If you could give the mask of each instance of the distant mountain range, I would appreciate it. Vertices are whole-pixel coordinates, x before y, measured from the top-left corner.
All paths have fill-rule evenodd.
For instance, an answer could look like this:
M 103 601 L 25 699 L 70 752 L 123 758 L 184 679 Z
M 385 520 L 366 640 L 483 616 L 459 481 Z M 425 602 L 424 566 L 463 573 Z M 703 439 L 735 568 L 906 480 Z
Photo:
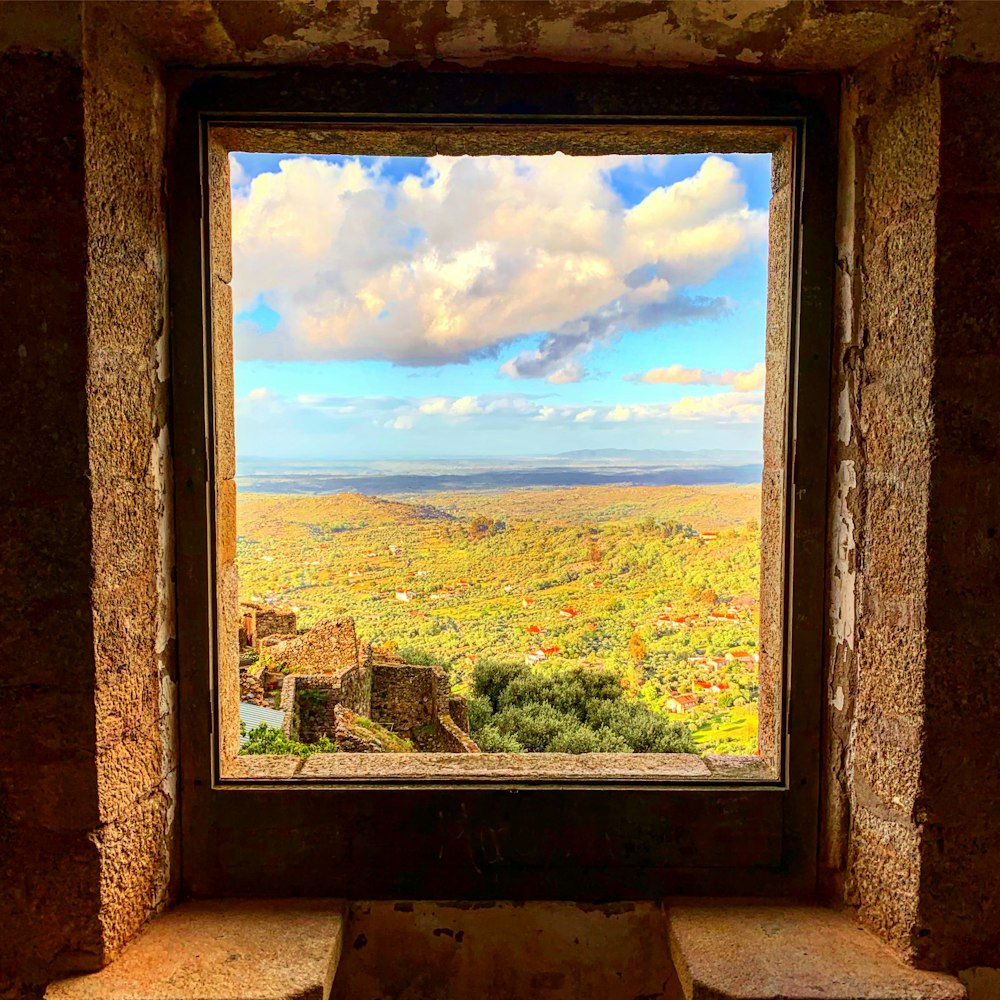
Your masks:
M 369 495 L 453 491 L 480 491 L 554 487 L 628 485 L 656 486 L 760 483 L 762 471 L 761 457 L 752 451 L 724 450 L 687 451 L 644 449 L 594 449 L 567 452 L 549 457 L 495 458 L 395 461 L 385 460 L 332 462 L 259 459 L 240 459 L 237 481 L 242 491 L 257 492 L 326 494 L 346 491 Z

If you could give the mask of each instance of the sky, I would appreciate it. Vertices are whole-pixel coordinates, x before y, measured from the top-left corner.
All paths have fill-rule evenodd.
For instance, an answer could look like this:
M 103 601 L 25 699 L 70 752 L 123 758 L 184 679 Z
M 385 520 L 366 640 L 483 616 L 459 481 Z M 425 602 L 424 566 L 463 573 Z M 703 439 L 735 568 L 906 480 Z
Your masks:
M 761 449 L 770 156 L 759 154 L 388 158 L 234 153 L 230 155 L 233 214 L 237 448 L 239 457 L 327 460 L 515 457 L 604 448 Z

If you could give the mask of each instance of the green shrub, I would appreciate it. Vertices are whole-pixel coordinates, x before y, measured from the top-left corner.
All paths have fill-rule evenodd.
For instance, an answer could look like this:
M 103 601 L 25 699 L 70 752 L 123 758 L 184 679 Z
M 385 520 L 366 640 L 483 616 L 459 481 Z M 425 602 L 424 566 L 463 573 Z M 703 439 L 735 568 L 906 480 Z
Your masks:
M 493 708 L 489 698 L 484 695 L 473 695 L 467 699 L 467 705 L 470 730 L 474 732 L 479 730 L 488 725 L 492 716 Z
M 576 729 L 580 722 L 572 715 L 560 711 L 551 705 L 543 703 L 530 703 L 525 705 L 507 707 L 493 717 L 493 723 L 502 733 L 513 735 L 527 752 L 546 752 L 557 735 L 570 729 Z
M 485 753 L 522 752 L 524 749 L 514 736 L 510 734 L 502 733 L 495 725 L 487 725 L 476 732 L 474 738 L 481 751 Z
M 635 753 L 685 753 L 696 752 L 690 731 L 681 723 L 671 721 L 653 712 L 642 703 L 623 698 L 615 701 L 592 700 L 587 707 L 587 721 L 593 728 L 606 728 L 623 739 Z
M 246 724 L 241 722 L 240 727 L 240 734 L 247 737 L 247 741 L 238 752 L 242 755 L 276 755 L 295 754 L 306 760 L 312 753 L 328 753 L 339 752 L 336 743 L 324 736 L 314 744 L 305 744 L 288 738 L 282 730 L 269 726 L 264 721 L 254 728 L 248 731 Z
M 550 742 L 547 748 L 548 752 L 578 754 L 598 751 L 598 733 L 580 723 L 575 726 L 568 726 L 556 734 Z
M 512 741 L 525 751 L 577 753 L 600 752 L 695 752 L 692 736 L 685 725 L 667 719 L 625 693 L 614 671 L 577 668 L 533 669 L 492 661 L 474 674 L 474 695 L 469 702 L 471 736 L 484 752 L 492 752 L 502 741 L 506 750 Z
M 474 668 L 472 680 L 473 694 L 487 698 L 491 704 L 493 711 L 500 709 L 500 699 L 509 684 L 516 678 L 529 672 L 527 667 L 521 664 L 492 660 L 481 659 Z

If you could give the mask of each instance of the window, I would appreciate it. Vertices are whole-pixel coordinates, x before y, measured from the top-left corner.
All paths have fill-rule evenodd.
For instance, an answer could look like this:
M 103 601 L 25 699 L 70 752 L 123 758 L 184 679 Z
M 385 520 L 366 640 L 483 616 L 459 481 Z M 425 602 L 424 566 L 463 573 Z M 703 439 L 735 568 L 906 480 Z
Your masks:
M 178 459 L 178 583 L 185 830 L 210 823 L 220 831 L 219 853 L 185 855 L 187 884 L 237 892 L 246 882 L 239 864 L 242 836 L 295 837 L 297 846 L 279 865 L 282 885 L 354 895 L 603 895 L 612 876 L 617 893 L 660 894 L 671 870 L 692 872 L 697 891 L 751 892 L 802 889 L 815 875 L 819 703 L 823 622 L 827 402 L 832 261 L 830 157 L 823 105 L 790 90 L 732 81 L 712 92 L 639 86 L 636 79 L 563 78 L 539 107 L 538 79 L 415 78 L 318 74 L 275 86 L 275 80 L 209 79 L 187 89 L 179 118 L 172 193 L 175 437 Z M 233 639 L 240 625 L 235 520 L 236 507 L 228 166 L 232 150 L 350 156 L 657 154 L 676 152 L 763 153 L 774 157 L 763 467 L 760 760 L 754 761 L 611 753 L 595 764 L 556 758 L 479 754 L 334 754 L 309 757 L 238 757 L 238 648 Z M 595 881 L 581 889 L 582 872 Z
M 229 153 L 233 240 L 239 636 L 241 672 L 241 754 L 317 749 L 392 752 L 752 755 L 757 750 L 762 436 L 771 156 L 766 153 L 590 156 L 555 154 L 390 156 Z M 311 760 L 298 775 L 324 768 L 386 767 L 390 760 Z M 605 769 L 670 768 L 673 762 L 604 757 Z

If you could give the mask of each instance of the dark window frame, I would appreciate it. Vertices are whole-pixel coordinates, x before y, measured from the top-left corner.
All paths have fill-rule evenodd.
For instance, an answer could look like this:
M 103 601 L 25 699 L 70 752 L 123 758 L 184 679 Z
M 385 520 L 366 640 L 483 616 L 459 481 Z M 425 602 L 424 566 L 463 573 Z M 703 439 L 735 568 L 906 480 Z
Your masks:
M 170 287 L 179 672 L 182 884 L 193 894 L 340 895 L 355 898 L 658 898 L 669 894 L 802 895 L 815 891 L 819 813 L 823 663 L 827 582 L 827 497 L 835 242 L 837 81 L 832 77 L 769 78 L 670 73 L 501 75 L 455 72 L 284 70 L 253 74 L 173 72 L 170 80 L 175 109 L 169 164 Z M 784 667 L 781 771 L 776 777 L 752 782 L 594 781 L 394 781 L 354 784 L 229 780 L 220 775 L 218 742 L 213 393 L 207 185 L 207 140 L 209 126 L 319 128 L 333 122 L 388 128 L 422 124 L 580 127 L 596 132 L 640 125 L 724 134 L 778 126 L 795 132 L 787 438 Z M 675 135 L 666 151 L 681 151 Z

